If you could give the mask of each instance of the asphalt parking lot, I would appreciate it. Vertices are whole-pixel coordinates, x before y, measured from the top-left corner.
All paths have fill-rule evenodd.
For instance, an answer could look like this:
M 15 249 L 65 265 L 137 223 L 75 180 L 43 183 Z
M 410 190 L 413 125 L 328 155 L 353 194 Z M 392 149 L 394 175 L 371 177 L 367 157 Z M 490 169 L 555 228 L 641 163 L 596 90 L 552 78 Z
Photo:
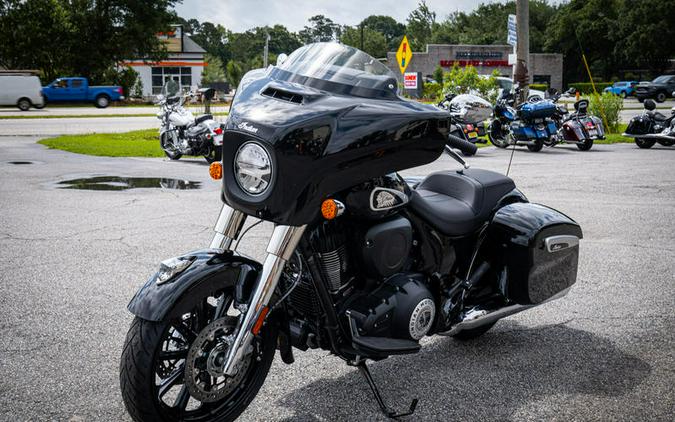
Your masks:
M 521 147 L 515 153 L 510 174 L 531 201 L 545 203 L 575 218 L 584 228 L 578 282 L 567 297 L 504 320 L 479 340 L 464 343 L 445 338 L 426 339 L 420 353 L 373 363 L 371 369 L 390 403 L 401 409 L 416 397 L 421 400 L 413 420 L 561 420 L 672 421 L 675 417 L 675 217 L 675 147 L 640 150 L 633 144 L 596 145 L 590 152 L 580 152 L 573 146 L 559 146 L 531 154 Z M 131 296 L 164 258 L 208 245 L 220 204 L 217 183 L 210 181 L 203 161 L 90 157 L 51 150 L 35 143 L 39 138 L 0 136 L 0 310 L 0 421 L 129 421 L 118 390 L 118 364 L 122 343 L 132 316 L 124 309 Z M 247 421 L 313 421 L 382 420 L 367 385 L 356 371 L 322 350 L 296 354 L 296 364 L 287 367 L 277 358 L 263 388 L 242 418 Z M 98 175 L 169 178 L 201 182 L 198 190 L 140 189 L 116 191 L 61 189 L 57 182 Z M 481 149 L 470 165 L 505 172 L 510 152 L 491 148 Z M 242 243 L 242 250 L 261 259 L 270 225 L 257 226 Z M 424 175 L 432 171 L 457 167 L 445 156 L 430 165 L 405 171 L 405 175 Z M 33 164 L 10 164 L 30 160 Z

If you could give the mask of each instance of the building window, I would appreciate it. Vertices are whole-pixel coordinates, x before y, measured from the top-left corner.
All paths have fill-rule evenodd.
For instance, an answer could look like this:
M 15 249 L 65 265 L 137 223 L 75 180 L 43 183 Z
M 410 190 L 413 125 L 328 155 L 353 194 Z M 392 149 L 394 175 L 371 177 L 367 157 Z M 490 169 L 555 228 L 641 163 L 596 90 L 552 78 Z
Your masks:
M 152 79 L 152 94 L 155 95 L 160 93 L 163 85 L 169 80 L 174 80 L 179 83 L 181 91 L 189 90 L 192 85 L 192 69 L 189 67 L 151 67 Z

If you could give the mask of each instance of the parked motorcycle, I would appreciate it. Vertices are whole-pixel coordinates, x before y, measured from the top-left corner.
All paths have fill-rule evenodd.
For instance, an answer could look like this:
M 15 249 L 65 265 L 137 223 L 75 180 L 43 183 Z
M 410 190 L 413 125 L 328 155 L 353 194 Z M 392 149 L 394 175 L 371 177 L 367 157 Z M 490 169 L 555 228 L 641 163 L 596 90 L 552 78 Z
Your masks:
M 558 128 L 558 136 L 554 139 L 561 143 L 575 144 L 580 151 L 587 151 L 591 149 L 595 140 L 600 139 L 605 139 L 604 127 L 600 118 L 588 114 L 589 101 L 585 99 L 580 99 L 574 103 L 574 112 L 569 113 L 565 106 L 558 105 L 556 112 L 552 117 Z M 556 90 L 548 90 L 547 93 L 548 100 L 556 103 L 561 96 Z
M 484 137 L 486 134 L 486 130 L 484 122 L 490 118 L 492 114 L 492 107 L 489 102 L 476 95 L 470 94 L 449 94 L 437 105 L 440 107 L 449 111 L 451 119 L 450 137 L 455 137 L 474 144 L 487 142 Z M 462 153 L 468 156 L 475 155 L 476 149 Z
M 540 151 L 544 145 L 555 145 L 558 141 L 558 131 L 553 117 L 557 111 L 557 107 L 552 101 L 536 99 L 515 106 L 515 100 L 519 95 L 520 88 L 510 92 L 503 91 L 498 98 L 494 108 L 493 118 L 488 128 L 488 136 L 493 145 L 503 149 L 511 145 L 526 145 L 529 150 L 535 152 Z
M 127 308 L 135 315 L 125 342 L 120 365 L 121 388 L 127 409 L 136 421 L 163 420 L 231 421 L 244 411 L 264 383 L 277 348 L 284 363 L 294 363 L 294 353 L 311 349 L 327 350 L 363 373 L 384 415 L 394 418 L 414 413 L 418 400 L 401 412 L 386 405 L 366 364 L 394 355 L 417 353 L 425 336 L 442 335 L 464 340 L 483 335 L 500 319 L 565 295 L 576 280 L 581 229 L 575 221 L 554 209 L 529 202 L 510 178 L 494 172 L 468 168 L 454 149 L 447 147 L 451 118 L 446 110 L 398 97 L 396 76 L 376 59 L 352 47 L 335 43 L 320 43 L 303 46 L 278 65 L 248 72 L 240 83 L 224 132 L 222 173 L 222 206 L 210 248 L 167 259 L 134 297 Z M 275 223 L 263 263 L 236 252 L 248 216 Z M 396 172 L 435 161 L 445 151 L 463 165 L 462 169 L 434 172 L 412 187 Z M 449 143 L 462 150 L 474 146 L 456 138 Z
M 647 149 L 652 147 L 657 142 L 664 146 L 671 146 L 675 144 L 675 106 L 671 110 L 671 116 L 668 117 L 656 110 L 656 103 L 651 98 L 644 100 L 644 109 L 643 113 L 631 119 L 623 136 L 634 138 L 635 142 L 639 148 Z
M 184 155 L 203 155 L 208 163 L 220 160 L 223 135 L 223 129 L 219 123 L 214 120 L 212 114 L 205 114 L 195 117 L 190 111 L 183 107 L 184 102 L 193 95 L 179 93 L 179 85 L 174 81 L 168 81 L 163 87 L 161 93 L 157 98 L 157 102 L 160 107 L 157 117 L 161 122 L 160 129 L 160 146 L 171 160 L 178 160 Z M 203 98 L 211 99 L 216 91 L 210 88 L 201 93 Z

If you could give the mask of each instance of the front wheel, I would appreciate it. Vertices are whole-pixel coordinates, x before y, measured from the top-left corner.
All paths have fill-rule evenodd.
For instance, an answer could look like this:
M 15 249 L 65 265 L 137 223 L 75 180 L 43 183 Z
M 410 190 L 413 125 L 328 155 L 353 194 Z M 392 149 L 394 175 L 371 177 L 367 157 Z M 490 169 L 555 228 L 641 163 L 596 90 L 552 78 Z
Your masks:
M 120 365 L 120 383 L 125 406 L 134 420 L 139 422 L 192 420 L 209 421 L 233 421 L 244 411 L 260 389 L 266 377 L 274 357 L 277 330 L 273 324 L 267 324 L 252 344 L 253 350 L 243 358 L 236 373 L 232 377 L 222 375 L 222 366 L 231 341 L 230 336 L 237 325 L 237 318 L 233 316 L 218 317 L 220 300 L 226 300 L 228 309 L 232 297 L 224 293 L 218 299 L 213 296 L 204 299 L 191 307 L 179 308 L 178 317 L 167 321 L 156 322 L 135 318 L 126 337 Z
M 587 139 L 582 143 L 576 144 L 577 148 L 582 151 L 587 151 L 591 149 L 593 145 L 593 139 Z
M 648 149 L 652 147 L 655 143 L 655 141 L 653 140 L 642 138 L 635 138 L 635 142 L 638 147 L 642 149 Z
M 621 91 L 620 96 L 622 96 L 620 97 L 624 99 L 628 96 L 627 95 L 626 91 Z
M 491 143 L 495 146 L 499 148 L 507 148 L 508 146 L 507 134 L 503 127 L 502 123 L 498 119 L 494 119 L 490 124 L 488 128 L 488 137 Z

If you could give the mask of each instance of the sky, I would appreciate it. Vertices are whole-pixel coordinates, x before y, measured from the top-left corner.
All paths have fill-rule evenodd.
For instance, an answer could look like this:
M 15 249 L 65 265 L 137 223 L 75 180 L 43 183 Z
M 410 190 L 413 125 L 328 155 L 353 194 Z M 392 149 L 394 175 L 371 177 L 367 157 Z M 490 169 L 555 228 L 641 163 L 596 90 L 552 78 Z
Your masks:
M 366 17 L 372 15 L 389 15 L 404 24 L 410 12 L 417 7 L 419 0 L 228 0 L 184 0 L 175 7 L 178 15 L 186 19 L 193 18 L 220 24 L 235 32 L 242 32 L 253 27 L 280 24 L 295 32 L 301 30 L 307 23 L 308 18 L 321 13 L 337 23 L 345 25 L 356 25 Z M 469 11 L 474 9 L 481 3 L 490 3 L 496 0 L 427 0 L 426 2 L 430 9 L 435 12 L 439 20 L 456 11 Z

